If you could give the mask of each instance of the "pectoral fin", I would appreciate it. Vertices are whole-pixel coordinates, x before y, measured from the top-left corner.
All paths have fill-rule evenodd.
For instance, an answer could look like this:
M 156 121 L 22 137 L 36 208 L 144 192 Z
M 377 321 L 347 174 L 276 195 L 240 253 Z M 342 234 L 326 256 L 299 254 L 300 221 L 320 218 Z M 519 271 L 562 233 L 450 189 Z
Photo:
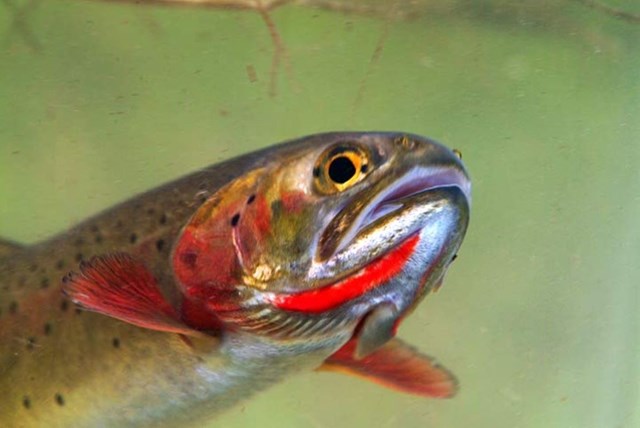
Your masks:
M 456 380 L 452 373 L 438 364 L 431 358 L 420 353 L 414 348 L 398 339 L 391 339 L 386 344 L 360 359 L 354 357 L 357 344 L 355 340 L 351 340 L 329 358 L 325 362 L 319 369 L 346 373 L 358 376 L 392 389 L 414 395 L 433 398 L 447 398 L 452 396 L 456 393 L 458 385 Z
M 204 336 L 204 334 L 186 325 L 181 319 L 175 308 L 171 306 L 160 291 L 156 280 L 143 263 L 124 253 L 95 257 L 91 261 L 81 263 L 80 267 L 81 273 L 71 273 L 63 279 L 63 291 L 72 301 L 85 309 L 106 315 L 144 328 L 198 337 Z

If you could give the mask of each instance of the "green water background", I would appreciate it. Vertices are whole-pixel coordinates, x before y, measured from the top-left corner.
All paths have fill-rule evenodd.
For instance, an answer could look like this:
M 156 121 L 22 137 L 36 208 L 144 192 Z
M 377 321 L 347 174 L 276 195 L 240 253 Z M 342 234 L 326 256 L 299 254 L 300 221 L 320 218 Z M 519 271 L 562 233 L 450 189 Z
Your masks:
M 341 374 L 311 373 L 289 380 L 228 413 L 213 425 L 225 427 L 530 427 L 631 428 L 640 426 L 640 296 L 640 25 L 623 22 L 570 1 L 456 1 L 424 2 L 412 7 L 422 13 L 413 19 L 390 19 L 406 6 L 393 2 L 392 13 L 348 14 L 305 6 L 283 6 L 271 14 L 286 50 L 276 74 L 277 94 L 271 95 L 270 71 L 274 50 L 266 25 L 256 12 L 145 7 L 85 1 L 39 1 L 14 27 L 13 2 L 0 4 L 0 131 L 0 235 L 29 243 L 47 237 L 122 199 L 203 166 L 278 141 L 310 133 L 335 130 L 403 130 L 431 136 L 461 150 L 475 185 L 472 218 L 468 236 L 443 288 L 424 303 L 404 324 L 399 335 L 432 355 L 456 373 L 461 383 L 460 395 L 448 401 L 429 401 L 398 394 Z M 638 2 L 608 0 L 611 5 L 640 13 Z

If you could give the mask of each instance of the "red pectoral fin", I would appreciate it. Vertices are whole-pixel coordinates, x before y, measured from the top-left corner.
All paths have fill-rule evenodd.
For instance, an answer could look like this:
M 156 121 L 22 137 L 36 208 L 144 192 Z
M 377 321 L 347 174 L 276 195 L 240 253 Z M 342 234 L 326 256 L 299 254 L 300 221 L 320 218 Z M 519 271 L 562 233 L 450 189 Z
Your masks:
M 329 357 L 319 369 L 342 372 L 359 376 L 395 390 L 419 396 L 435 398 L 447 398 L 453 396 L 457 390 L 457 382 L 454 376 L 447 370 L 439 365 L 431 358 L 420 353 L 412 347 L 397 339 L 392 339 L 383 346 L 361 359 L 354 359 L 354 353 L 356 346 L 355 340 L 351 340 L 333 355 Z
M 177 312 L 166 300 L 159 290 L 157 282 L 153 276 L 142 263 L 125 253 L 94 257 L 91 261 L 80 263 L 81 274 L 71 273 L 63 279 L 63 291 L 75 303 L 88 310 L 93 311 L 148 329 L 177 333 L 194 336 L 202 336 L 200 332 L 189 327 L 182 322 Z

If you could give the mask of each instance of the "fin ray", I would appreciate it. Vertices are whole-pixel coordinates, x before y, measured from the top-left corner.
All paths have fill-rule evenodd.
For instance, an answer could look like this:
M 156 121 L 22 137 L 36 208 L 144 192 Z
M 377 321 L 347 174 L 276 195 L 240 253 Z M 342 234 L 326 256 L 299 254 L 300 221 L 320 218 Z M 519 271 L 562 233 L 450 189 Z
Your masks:
M 70 273 L 63 280 L 63 292 L 75 303 L 84 309 L 100 313 L 144 328 L 193 336 L 201 336 L 205 334 L 184 324 L 176 310 L 167 301 L 160 291 L 156 280 L 143 264 L 126 253 L 117 253 L 108 255 L 94 257 L 90 261 L 81 263 L 79 273 Z
M 434 398 L 449 398 L 457 392 L 458 384 L 453 374 L 443 367 L 437 364 L 434 359 L 419 352 L 411 346 L 398 339 L 392 339 L 383 346 L 360 359 L 355 358 L 356 342 L 353 338 L 333 355 L 328 358 L 319 370 L 340 372 L 355 375 L 395 390 L 419 396 Z

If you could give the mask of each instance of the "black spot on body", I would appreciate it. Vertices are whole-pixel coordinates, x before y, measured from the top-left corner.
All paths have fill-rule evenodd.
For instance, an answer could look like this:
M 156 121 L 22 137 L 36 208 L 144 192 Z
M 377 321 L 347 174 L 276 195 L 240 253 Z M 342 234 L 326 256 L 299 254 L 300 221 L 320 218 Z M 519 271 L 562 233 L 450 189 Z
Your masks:
M 43 330 L 45 335 L 47 336 L 51 334 L 52 327 L 50 323 L 45 323 L 44 326 Z
M 112 346 L 115 348 L 119 348 L 120 346 L 120 342 L 119 338 L 113 338 L 112 341 Z
M 81 315 L 82 314 L 82 310 L 80 308 L 76 308 L 75 311 L 75 312 L 77 315 Z
M 59 270 L 62 270 L 64 268 L 65 264 L 64 260 L 60 259 L 62 260 L 58 260 L 56 264 L 56 268 Z
M 23 399 L 22 403 L 24 408 L 26 409 L 30 409 L 31 407 L 31 402 L 29 397 L 27 396 L 26 395 Z
M 56 403 L 60 406 L 63 406 L 65 403 L 64 397 L 60 393 L 56 393 L 54 398 L 55 398 Z
M 366 163 L 361 166 L 361 172 L 363 173 L 367 173 L 368 169 L 368 163 L 367 165 Z
M 165 243 L 163 239 L 158 239 L 156 242 L 156 247 L 159 252 L 161 252 L 163 250 Z
M 167 215 L 164 213 L 163 213 L 160 218 L 159 221 L 160 224 L 162 225 L 166 224 L 167 220 Z
M 42 289 L 48 288 L 49 286 L 49 279 L 47 278 L 42 278 L 40 285 Z
M 251 194 L 253 195 L 250 195 L 247 201 L 247 204 L 252 204 L 254 201 L 256 196 L 254 195 L 256 194 Z
M 315 167 L 313 170 L 313 176 L 317 178 L 318 177 L 320 176 L 321 170 L 319 167 Z
M 194 269 L 195 267 L 198 256 L 197 253 L 191 252 L 185 252 L 180 255 L 180 259 L 184 265 L 191 269 Z
M 36 340 L 35 337 L 30 337 L 27 339 L 27 343 L 26 348 L 31 351 L 34 348 Z
M 11 301 L 9 305 L 9 312 L 10 314 L 14 314 L 17 313 L 18 309 L 18 303 L 15 301 Z
M 233 227 L 237 226 L 238 223 L 240 218 L 240 214 L 238 213 L 236 213 L 231 219 L 231 226 Z
M 129 242 L 132 244 L 136 243 L 136 242 L 138 238 L 136 234 L 137 233 L 132 233 L 129 238 Z
M 68 301 L 64 300 L 63 300 L 60 305 L 60 308 L 63 312 L 67 311 L 68 307 Z

